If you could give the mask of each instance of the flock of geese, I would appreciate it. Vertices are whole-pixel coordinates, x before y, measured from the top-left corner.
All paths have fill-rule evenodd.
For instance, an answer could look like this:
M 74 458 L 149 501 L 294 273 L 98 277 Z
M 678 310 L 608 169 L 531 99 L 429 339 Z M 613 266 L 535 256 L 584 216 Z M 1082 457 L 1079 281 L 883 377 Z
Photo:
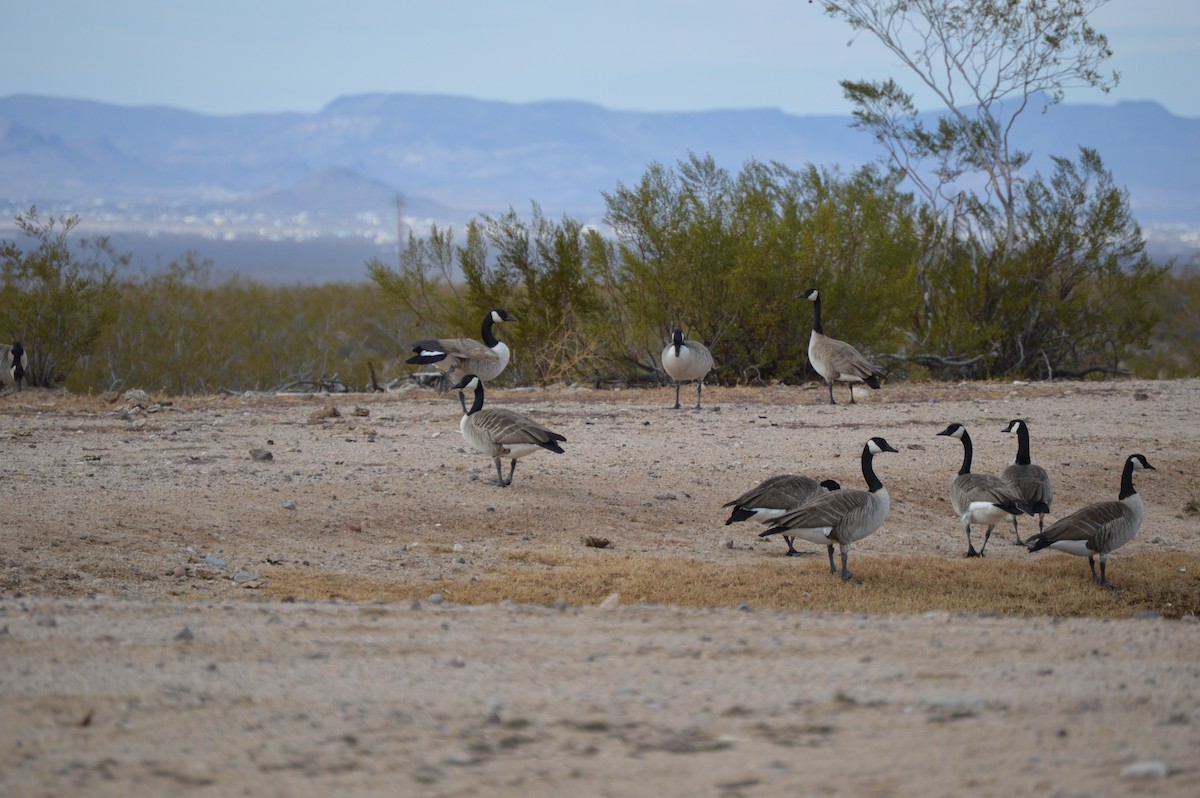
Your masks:
M 965 426 L 953 422 L 937 435 L 959 439 L 963 448 L 963 462 L 950 487 L 951 504 L 967 538 L 967 557 L 982 557 L 995 527 L 1011 517 L 1016 541 L 1032 552 L 1048 548 L 1087 558 L 1093 580 L 1108 590 L 1116 590 L 1106 577 L 1108 556 L 1134 538 L 1144 520 L 1144 505 L 1133 484 L 1133 471 L 1154 468 L 1141 453 L 1130 455 L 1125 460 L 1117 499 L 1089 505 L 1045 527 L 1044 521 L 1053 503 L 1053 486 L 1047 470 L 1031 462 L 1029 429 L 1024 420 L 1013 419 L 1003 431 L 1017 435 L 1017 459 L 998 476 L 972 472 L 973 445 Z M 733 508 L 725 525 L 752 520 L 768 526 L 759 537 L 780 535 L 787 544 L 786 556 L 798 556 L 795 539 L 826 546 L 831 574 L 839 574 L 834 548 L 840 549 L 840 579 L 849 582 L 848 555 L 853 544 L 877 531 L 888 517 L 891 498 L 874 469 L 874 456 L 898 451 L 882 437 L 871 437 L 862 448 L 861 467 L 866 489 L 845 488 L 836 481 L 788 474 L 771 477 L 722 506 Z M 436 366 L 442 373 L 438 390 L 458 389 L 463 411 L 459 432 L 472 448 L 491 457 L 497 472 L 496 486 L 510 486 L 518 459 L 542 450 L 562 454 L 565 437 L 522 414 L 505 408 L 484 407 L 484 382 L 498 377 L 510 361 L 510 349 L 495 335 L 494 324 L 517 320 L 505 310 L 495 309 L 482 320 L 481 342 L 473 339 L 425 339 L 406 345 L 413 353 L 407 363 Z M 834 382 L 848 384 L 852 403 L 855 383 L 878 389 L 882 375 L 850 344 L 826 336 L 821 324 L 821 295 L 814 287 L 797 296 L 815 303 L 808 353 L 811 365 L 827 381 L 830 403 L 835 405 Z M 675 409 L 680 409 L 681 383 L 697 383 L 696 410 L 700 409 L 704 378 L 714 366 L 711 352 L 700 342 L 686 340 L 678 327 L 661 355 L 664 370 L 676 384 Z M 1022 541 L 1017 523 L 1020 515 L 1038 516 L 1038 533 Z M 982 544 L 976 551 L 971 529 L 977 525 L 985 528 Z M 510 459 L 509 473 L 505 478 L 501 460 Z M 464 393 L 473 392 L 473 402 L 468 408 Z M 451 373 L 464 375 L 450 386 Z

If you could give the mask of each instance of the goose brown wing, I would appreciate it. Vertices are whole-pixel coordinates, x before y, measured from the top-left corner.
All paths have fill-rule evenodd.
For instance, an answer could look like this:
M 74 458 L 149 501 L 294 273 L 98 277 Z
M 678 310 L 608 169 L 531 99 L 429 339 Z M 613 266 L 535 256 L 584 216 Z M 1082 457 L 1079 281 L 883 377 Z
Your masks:
M 1024 465 L 1014 464 L 1009 466 L 1002 472 L 1001 477 L 1012 489 L 1018 496 L 1033 507 L 1043 504 L 1048 508 L 1053 500 L 1053 489 L 1047 473 L 1043 467 L 1034 464 Z
M 546 445 L 556 441 L 566 441 L 565 437 L 521 414 L 511 410 L 500 408 L 484 408 L 473 415 L 474 422 L 482 429 L 486 430 L 496 444 L 507 446 L 521 444 Z
M 760 507 L 784 509 L 797 506 L 821 491 L 822 487 L 818 481 L 810 477 L 794 475 L 777 475 L 769 478 L 723 506 Z
M 829 361 L 840 375 L 854 375 L 864 380 L 876 374 L 876 370 L 857 349 L 848 343 L 837 339 L 826 338 L 829 347 L 827 353 Z
M 1020 499 L 1008 484 L 998 477 L 987 474 L 968 473 L 960 475 L 955 479 L 955 487 L 968 502 L 980 501 L 991 502 L 1000 505 Z
M 1060 519 L 1045 529 L 1037 538 L 1046 545 L 1056 542 L 1075 540 L 1080 541 L 1095 540 L 1102 536 L 1111 525 L 1127 520 L 1129 511 L 1121 501 L 1107 501 L 1091 505 L 1081 509 L 1070 515 Z
M 776 527 L 799 528 L 812 528 L 837 525 L 848 515 L 865 507 L 870 502 L 870 493 L 860 490 L 839 490 L 818 495 L 799 507 L 773 521 Z

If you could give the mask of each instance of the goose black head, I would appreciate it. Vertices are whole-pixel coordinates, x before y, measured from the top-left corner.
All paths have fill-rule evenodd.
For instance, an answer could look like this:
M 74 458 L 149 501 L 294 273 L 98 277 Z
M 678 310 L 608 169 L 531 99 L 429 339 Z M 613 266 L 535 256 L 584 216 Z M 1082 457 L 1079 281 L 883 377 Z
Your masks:
M 1143 469 L 1156 470 L 1155 467 L 1150 464 L 1143 454 L 1133 454 L 1127 459 L 1133 469 Z
M 814 302 L 818 300 L 819 296 L 819 291 L 815 288 L 810 288 L 795 297 L 797 299 L 806 299 Z
M 451 389 L 460 391 L 473 390 L 481 385 L 479 378 L 473 374 L 468 374 L 463 376 L 459 382 L 451 387 Z
M 948 436 L 962 439 L 966 431 L 964 426 L 959 423 L 951 423 L 946 429 L 936 434 L 939 436 Z
M 1017 433 L 1021 427 L 1028 427 L 1025 421 L 1021 419 L 1015 419 L 1010 421 L 1008 425 L 1001 431 L 1008 433 Z
M 497 308 L 492 311 L 490 315 L 494 322 L 513 321 L 517 321 L 517 319 L 506 311 L 507 310 Z
M 873 437 L 865 444 L 872 454 L 876 454 L 886 452 L 898 453 L 898 450 L 881 437 Z

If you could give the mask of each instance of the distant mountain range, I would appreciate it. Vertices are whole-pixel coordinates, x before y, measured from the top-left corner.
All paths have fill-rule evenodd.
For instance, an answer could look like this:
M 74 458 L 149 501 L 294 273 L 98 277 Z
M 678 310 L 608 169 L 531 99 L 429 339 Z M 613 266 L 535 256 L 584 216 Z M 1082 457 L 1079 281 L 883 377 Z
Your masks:
M 534 200 L 548 213 L 598 223 L 605 212 L 601 192 L 638 181 L 651 161 L 672 165 L 692 152 L 712 155 L 718 164 L 735 174 L 748 159 L 853 168 L 881 154 L 869 136 L 850 128 L 849 116 L 796 116 L 773 110 L 650 113 L 615 111 L 574 101 L 514 104 L 445 96 L 380 94 L 339 98 L 318 112 L 212 116 L 166 107 L 130 107 L 26 95 L 0 97 L 0 235 L 8 236 L 13 215 L 35 203 L 46 213 L 79 213 L 86 229 L 111 234 L 117 243 L 166 261 L 191 248 L 226 269 L 283 278 L 360 279 L 365 256 L 395 257 L 398 198 L 406 226 L 424 232 L 430 223 L 460 226 L 471 217 L 513 209 L 525 214 Z M 1125 102 L 1110 106 L 1062 104 L 1021 118 L 1020 146 L 1035 153 L 1033 166 L 1048 174 L 1050 154 L 1075 157 L 1079 144 L 1097 148 L 1118 182 L 1129 189 L 1134 212 L 1160 253 L 1188 253 L 1200 248 L 1200 119 L 1180 118 L 1151 102 Z M 286 263 L 270 266 L 260 245 L 247 265 L 228 261 L 233 245 L 263 242 L 311 243 L 352 252 L 344 264 L 297 265 L 294 245 Z

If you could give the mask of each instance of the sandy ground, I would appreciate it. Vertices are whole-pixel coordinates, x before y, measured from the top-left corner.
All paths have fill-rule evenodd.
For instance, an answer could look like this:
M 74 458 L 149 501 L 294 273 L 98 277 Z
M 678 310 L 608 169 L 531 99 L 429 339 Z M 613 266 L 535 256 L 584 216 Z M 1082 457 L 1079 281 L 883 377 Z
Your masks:
M 395 583 L 481 576 L 515 550 L 579 551 L 587 534 L 609 538 L 619 550 L 748 564 L 779 557 L 782 545 L 723 524 L 722 503 L 775 472 L 805 473 L 860 486 L 858 454 L 868 436 L 883 435 L 901 452 L 876 461 L 894 504 L 885 528 L 855 548 L 853 563 L 869 579 L 871 559 L 914 552 L 959 557 L 966 545 L 945 491 L 962 458 L 958 442 L 935 436 L 951 420 L 966 424 L 976 442 L 975 470 L 997 473 L 1012 459 L 1017 441 L 1000 431 L 1011 417 L 1029 419 L 1034 459 L 1055 473 L 1057 512 L 1115 496 L 1123 458 L 1140 450 L 1159 470 L 1137 477 L 1149 517 L 1139 537 L 1113 558 L 1110 576 L 1119 583 L 1121 560 L 1146 551 L 1200 552 L 1197 517 L 1184 509 L 1199 496 L 1197 381 L 887 386 L 852 405 L 823 405 L 823 387 L 707 388 L 702 412 L 668 410 L 669 391 L 497 390 L 488 402 L 519 409 L 568 436 L 566 455 L 539 454 L 520 463 L 512 488 L 494 488 L 491 460 L 467 449 L 458 432 L 457 398 L 418 390 L 383 396 L 157 399 L 80 398 L 36 390 L 0 396 L 0 796 L 223 795 L 991 796 L 1196 795 L 1200 793 L 1200 624 L 1194 619 L 1025 619 L 944 614 L 865 616 L 739 607 L 696 609 L 639 605 L 634 596 L 596 606 L 453 606 L 431 602 L 266 599 L 274 575 L 295 568 Z M 987 551 L 995 558 L 1028 557 L 1000 530 Z M 825 579 L 819 555 L 794 561 Z

